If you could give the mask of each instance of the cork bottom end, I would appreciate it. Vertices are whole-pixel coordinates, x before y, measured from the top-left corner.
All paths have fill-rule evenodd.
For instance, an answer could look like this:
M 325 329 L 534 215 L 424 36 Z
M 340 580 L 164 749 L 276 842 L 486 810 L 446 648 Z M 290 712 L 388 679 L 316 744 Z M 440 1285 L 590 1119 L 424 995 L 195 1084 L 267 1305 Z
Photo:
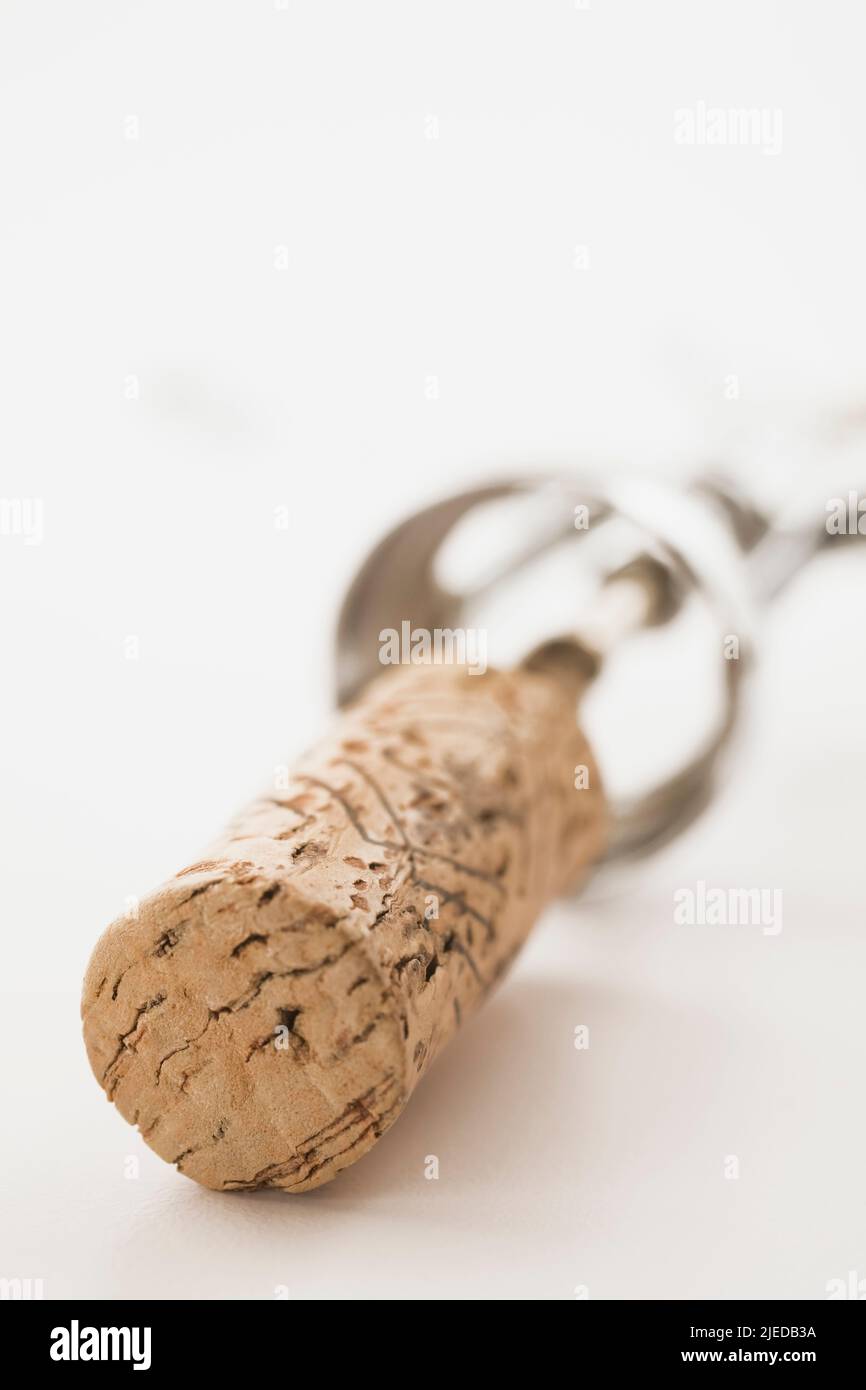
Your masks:
M 138 921 L 114 924 L 96 947 L 86 979 L 82 1011 L 88 1057 L 106 1095 L 160 1157 L 200 1184 L 218 1191 L 247 1191 L 268 1187 L 301 1192 L 323 1185 L 369 1149 L 396 1118 L 404 1104 L 404 1041 L 400 1024 L 362 946 L 325 915 L 306 913 L 305 905 L 287 898 L 265 915 L 259 905 L 251 922 L 245 894 L 233 883 L 213 881 L 180 892 L 176 885 L 142 905 Z

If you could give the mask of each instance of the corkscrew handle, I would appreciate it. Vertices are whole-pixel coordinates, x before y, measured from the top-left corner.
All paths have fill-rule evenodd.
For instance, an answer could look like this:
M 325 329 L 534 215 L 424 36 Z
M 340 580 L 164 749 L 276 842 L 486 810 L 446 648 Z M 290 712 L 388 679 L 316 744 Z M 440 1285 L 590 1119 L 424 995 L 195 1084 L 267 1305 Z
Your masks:
M 581 564 L 597 581 L 593 600 L 575 605 L 570 627 L 525 655 L 526 661 L 549 659 L 569 646 L 582 654 L 586 669 L 598 671 L 608 655 L 636 632 L 673 622 L 687 607 L 700 607 L 715 649 L 722 708 L 699 746 L 648 792 L 612 799 L 607 862 L 632 860 L 653 852 L 687 828 L 712 800 L 738 724 L 745 690 L 756 656 L 756 625 L 759 612 L 816 553 L 840 540 L 839 530 L 829 526 L 823 500 L 798 494 L 795 506 L 773 510 L 728 479 L 699 479 L 686 488 L 625 476 L 612 479 L 580 474 L 498 482 L 454 496 L 416 513 L 389 532 L 368 557 L 349 590 L 341 612 L 335 649 L 338 700 L 350 700 L 377 672 L 378 634 L 407 620 L 425 631 L 462 628 L 481 599 L 520 579 L 538 559 L 566 545 L 577 545 Z M 499 550 L 499 562 L 478 581 L 463 587 L 442 581 L 440 557 L 468 521 L 505 504 L 517 509 L 519 521 Z M 864 537 L 866 514 L 862 526 L 848 524 L 842 537 Z

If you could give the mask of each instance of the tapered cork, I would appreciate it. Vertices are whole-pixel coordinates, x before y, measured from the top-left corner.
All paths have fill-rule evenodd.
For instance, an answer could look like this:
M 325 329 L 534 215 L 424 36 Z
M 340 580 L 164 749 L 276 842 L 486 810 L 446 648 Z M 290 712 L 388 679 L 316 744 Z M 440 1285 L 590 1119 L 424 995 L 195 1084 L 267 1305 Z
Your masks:
M 298 1192 L 321 1185 L 368 1151 L 399 1115 L 421 1077 L 470 1012 L 501 979 L 545 905 L 583 875 L 605 846 L 605 809 L 595 765 L 575 719 L 577 688 L 550 675 L 522 671 L 476 675 L 455 668 L 415 667 L 382 676 L 285 781 L 245 809 L 208 853 L 145 899 L 135 917 L 114 922 L 96 946 L 85 979 L 82 1010 L 88 1058 L 107 1095 L 159 1155 L 201 1184 L 224 1191 L 272 1187 Z

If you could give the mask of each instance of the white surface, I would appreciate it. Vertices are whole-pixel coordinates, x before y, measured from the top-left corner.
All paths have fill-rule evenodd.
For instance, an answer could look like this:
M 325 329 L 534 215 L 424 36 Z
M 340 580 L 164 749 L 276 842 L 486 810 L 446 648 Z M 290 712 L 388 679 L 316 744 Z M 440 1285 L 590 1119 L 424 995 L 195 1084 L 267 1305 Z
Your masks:
M 121 4 L 4 6 L 0 47 L 4 182 L 2 496 L 44 500 L 44 543 L 1 537 L 3 915 L 2 1276 L 43 1278 L 48 1296 L 289 1297 L 574 1297 L 789 1296 L 823 1298 L 828 1279 L 865 1276 L 862 982 L 866 953 L 862 903 L 864 588 L 859 556 L 841 556 L 801 582 L 772 624 L 748 745 L 729 790 L 698 829 L 609 900 L 551 912 L 506 986 L 448 1051 L 378 1150 L 328 1188 L 301 1198 L 203 1193 L 157 1160 L 105 1102 L 89 1074 L 79 1036 L 76 993 L 89 949 L 105 922 L 192 856 L 231 811 L 327 720 L 330 628 L 342 588 L 373 539 L 406 509 L 477 476 L 595 453 L 669 471 L 739 431 L 762 404 L 786 427 L 795 407 L 859 390 L 863 312 L 863 10 L 852 4 L 568 4 Z M 784 888 L 783 933 L 673 926 L 672 892 L 697 881 Z M 783 110 L 783 152 L 677 147 L 672 112 L 702 102 Z M 574 1051 L 576 1025 L 590 1025 L 590 1050 Z M 440 1157 L 439 1181 L 424 1180 L 425 1155 Z M 724 398 L 729 373 L 740 377 L 740 400 Z M 724 1178 L 725 1156 L 739 1157 L 740 1179 Z M 589 246 L 589 269 L 573 268 L 577 245 Z M 140 139 L 124 140 L 126 117 L 139 118 Z M 275 508 L 286 505 L 291 527 L 274 529 Z

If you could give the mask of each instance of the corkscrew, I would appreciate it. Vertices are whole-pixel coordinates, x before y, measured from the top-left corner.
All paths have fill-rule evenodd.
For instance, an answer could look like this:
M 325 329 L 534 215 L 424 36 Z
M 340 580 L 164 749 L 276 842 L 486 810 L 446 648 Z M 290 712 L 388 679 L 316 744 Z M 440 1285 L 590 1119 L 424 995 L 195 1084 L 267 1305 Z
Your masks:
M 338 717 L 330 734 L 234 819 L 216 843 L 103 933 L 89 964 L 81 1005 L 91 1067 L 107 1095 L 157 1153 L 196 1181 L 226 1192 L 272 1187 L 298 1193 L 321 1185 L 369 1151 L 397 1118 L 437 1054 L 504 976 L 545 905 L 583 883 L 595 866 L 637 860 L 687 828 L 711 800 L 740 719 L 745 685 L 756 654 L 756 615 L 820 549 L 860 533 L 857 497 L 803 509 L 774 515 L 729 483 L 706 477 L 687 487 L 569 476 L 494 482 L 426 507 L 389 532 L 364 562 L 339 615 L 336 645 Z M 713 714 L 688 750 L 638 788 L 605 791 L 609 758 L 583 733 L 600 680 L 630 645 L 667 640 L 713 669 L 717 698 L 691 702 Z
M 857 499 L 850 491 L 821 507 L 808 497 L 773 516 L 724 474 L 698 478 L 685 488 L 623 477 L 612 484 L 591 475 L 506 481 L 468 490 L 417 512 L 387 534 L 368 557 L 349 590 L 338 620 L 335 651 L 338 703 L 349 703 L 377 672 L 377 635 L 407 621 L 420 630 L 462 629 L 495 588 L 517 580 L 545 554 L 580 543 L 579 557 L 593 584 L 581 613 L 575 608 L 572 625 L 522 657 L 530 666 L 571 659 L 596 677 L 606 657 L 637 633 L 672 623 L 689 604 L 702 608 L 707 632 L 714 635 L 723 700 L 715 722 L 694 754 L 642 795 L 626 797 L 611 807 L 612 832 L 606 858 L 610 862 L 648 855 L 691 825 L 710 801 L 738 726 L 744 688 L 756 657 L 756 624 L 761 612 L 818 553 L 859 537 Z M 442 583 L 436 562 L 464 521 L 507 500 L 512 503 L 512 525 L 494 570 L 463 589 Z

